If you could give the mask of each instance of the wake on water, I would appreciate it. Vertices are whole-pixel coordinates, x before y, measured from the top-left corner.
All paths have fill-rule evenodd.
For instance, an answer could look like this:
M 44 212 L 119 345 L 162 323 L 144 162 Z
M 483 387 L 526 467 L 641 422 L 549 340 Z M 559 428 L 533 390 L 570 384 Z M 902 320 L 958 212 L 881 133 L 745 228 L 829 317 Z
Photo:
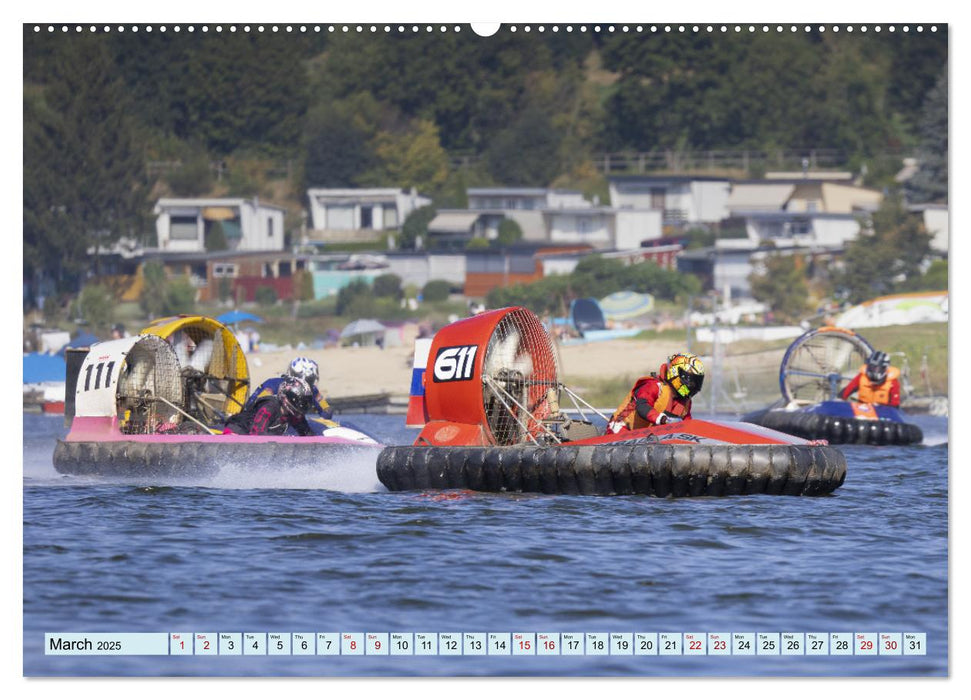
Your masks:
M 376 461 L 381 448 L 329 446 L 313 456 L 313 461 L 281 464 L 268 464 L 255 458 L 240 460 L 227 459 L 216 473 L 204 473 L 174 477 L 154 476 L 150 477 L 80 476 L 60 474 L 53 468 L 51 451 L 29 450 L 25 444 L 24 457 L 24 477 L 30 485 L 58 486 L 108 484 L 119 484 L 165 486 L 191 486 L 221 489 L 315 489 L 354 493 L 383 492 L 387 490 L 376 477 Z

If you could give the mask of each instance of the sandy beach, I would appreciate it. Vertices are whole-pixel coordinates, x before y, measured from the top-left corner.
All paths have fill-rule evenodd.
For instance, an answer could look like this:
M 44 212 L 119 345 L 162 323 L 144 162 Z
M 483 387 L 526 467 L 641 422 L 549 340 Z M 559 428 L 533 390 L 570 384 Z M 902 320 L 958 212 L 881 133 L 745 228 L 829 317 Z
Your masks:
M 374 347 L 350 347 L 321 349 L 281 350 L 254 353 L 248 357 L 254 387 L 267 378 L 283 373 L 293 357 L 304 356 L 313 359 L 319 364 L 321 373 L 320 388 L 327 397 L 349 397 L 380 393 L 406 395 L 410 387 L 413 357 L 413 334 L 403 346 L 382 349 Z M 633 376 L 652 371 L 672 353 L 684 349 L 673 345 L 646 341 L 614 340 L 587 344 L 563 346 L 559 348 L 561 360 L 561 377 L 574 379 L 586 377 L 602 379 L 614 377 Z

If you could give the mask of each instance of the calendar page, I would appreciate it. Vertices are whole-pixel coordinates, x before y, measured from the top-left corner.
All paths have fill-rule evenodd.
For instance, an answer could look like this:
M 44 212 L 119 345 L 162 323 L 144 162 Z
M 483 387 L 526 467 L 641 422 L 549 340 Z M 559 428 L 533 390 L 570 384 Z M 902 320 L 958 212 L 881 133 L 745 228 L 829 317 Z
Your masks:
M 397 11 L 366 21 L 326 21 L 329 7 L 307 7 L 287 22 L 207 21 L 252 16 L 236 7 L 196 23 L 52 21 L 23 20 L 25 360 L 23 432 L 23 677 L 51 677 L 948 677 L 956 635 L 951 628 L 948 377 L 948 89 L 962 80 L 949 72 L 949 23 L 651 21 L 671 8 L 602 9 L 602 21 L 469 21 L 404 22 Z M 779 369 L 787 347 L 805 332 L 842 323 L 887 357 L 893 386 L 868 378 L 869 357 L 819 357 L 785 381 L 815 382 L 832 402 L 874 401 L 881 410 L 824 416 L 824 399 L 779 404 Z M 213 319 L 217 329 L 166 338 L 149 361 L 139 329 L 180 314 Z M 551 347 L 548 377 L 526 326 L 488 320 L 521 307 Z M 28 355 L 56 364 L 54 376 L 28 385 Z M 750 418 L 772 410 L 803 416 L 780 428 Z M 940 9 L 912 8 L 909 19 L 945 19 Z M 58 331 L 81 341 L 47 354 Z M 162 359 L 177 368 L 163 392 Z M 741 9 L 738 20 L 779 14 Z

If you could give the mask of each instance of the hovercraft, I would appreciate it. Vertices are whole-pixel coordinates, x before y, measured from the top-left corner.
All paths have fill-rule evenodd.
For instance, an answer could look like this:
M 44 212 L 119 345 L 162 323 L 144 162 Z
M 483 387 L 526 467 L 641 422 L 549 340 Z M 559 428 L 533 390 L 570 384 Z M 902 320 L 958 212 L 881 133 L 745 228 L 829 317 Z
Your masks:
M 62 474 L 125 477 L 170 477 L 210 475 L 229 465 L 260 469 L 288 467 L 311 468 L 320 460 L 321 450 L 378 450 L 381 446 L 369 435 L 335 422 L 307 416 L 315 436 L 258 436 L 223 434 L 216 426 L 243 407 L 249 392 L 249 374 L 245 356 L 229 329 L 209 317 L 181 316 L 158 320 L 138 335 L 94 344 L 88 349 L 68 355 L 65 416 L 72 424 L 66 439 L 57 441 L 53 457 L 54 468 Z M 191 358 L 180 359 L 175 342 L 190 336 L 196 349 Z
M 837 399 L 840 392 L 865 364 L 874 349 L 862 336 L 850 330 L 834 327 L 823 327 L 805 333 L 792 343 L 783 357 L 780 369 L 780 384 L 782 399 L 768 408 L 744 416 L 742 420 L 808 439 L 823 439 L 832 444 L 899 445 L 918 443 L 924 438 L 920 427 L 909 422 L 905 413 L 896 407 Z
M 620 433 L 603 434 L 587 416 L 596 410 L 558 380 L 558 356 L 549 335 L 536 315 L 520 306 L 484 313 L 447 325 L 430 340 L 417 341 L 408 424 L 422 429 L 413 446 L 384 448 L 377 459 L 378 478 L 389 490 L 446 489 L 598 495 L 643 494 L 664 497 L 759 494 L 818 495 L 830 493 L 843 483 L 847 467 L 842 453 L 832 447 L 754 425 L 693 419 Z M 581 418 L 569 419 L 559 406 L 565 394 Z

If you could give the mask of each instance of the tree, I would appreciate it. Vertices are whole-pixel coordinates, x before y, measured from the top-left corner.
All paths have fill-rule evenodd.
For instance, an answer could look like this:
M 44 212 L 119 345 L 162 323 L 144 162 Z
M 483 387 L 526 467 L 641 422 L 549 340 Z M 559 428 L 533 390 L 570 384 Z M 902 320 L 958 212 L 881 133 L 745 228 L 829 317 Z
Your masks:
M 98 284 L 86 284 L 77 298 L 77 314 L 93 327 L 102 329 L 108 327 L 114 312 L 115 300 L 106 286 Z
M 431 280 L 422 287 L 422 302 L 439 302 L 447 300 L 451 289 L 450 283 L 445 280 Z
M 503 218 L 499 225 L 497 238 L 495 242 L 497 246 L 508 246 L 518 242 L 523 239 L 523 233 L 521 228 L 517 222 L 511 219 Z
M 427 205 L 412 211 L 405 219 L 402 225 L 398 240 L 400 248 L 416 248 L 420 236 L 423 240 L 427 240 L 427 229 L 428 225 L 435 217 L 437 212 L 433 205 Z
M 438 129 L 432 121 L 418 120 L 405 129 L 398 131 L 380 131 L 372 141 L 372 150 L 378 161 L 372 168 L 356 177 L 357 183 L 366 186 L 392 185 L 401 188 L 414 188 L 422 192 L 437 192 L 448 176 L 448 157 L 439 141 Z
M 148 205 L 143 153 L 136 136 L 136 126 L 130 114 L 130 103 L 101 37 L 83 35 L 59 37 L 51 51 L 46 86 L 24 92 L 24 263 L 33 279 L 43 274 L 55 280 L 62 289 L 73 284 L 90 265 L 98 275 L 97 245 L 107 245 L 124 235 L 138 236 L 144 228 Z M 93 261 L 87 252 L 95 247 Z
M 328 103 L 314 108 L 307 117 L 303 138 L 304 165 L 303 170 L 304 189 L 312 187 L 350 187 L 355 184 L 359 176 L 374 164 L 375 157 L 370 144 L 371 130 L 361 117 L 361 113 L 352 102 L 333 104 Z
M 227 250 L 229 247 L 227 239 L 221 222 L 217 220 L 209 222 L 206 228 L 204 245 L 206 250 L 210 252 L 221 251 Z
M 930 237 L 919 218 L 907 212 L 900 194 L 896 193 L 885 198 L 880 207 L 872 216 L 872 230 L 862 232 L 858 238 L 847 244 L 843 260 L 843 273 L 837 276 L 837 283 L 845 290 L 851 303 L 858 303 L 874 297 L 906 289 L 922 277 L 921 268 L 930 251 Z
M 212 179 L 208 156 L 203 152 L 188 158 L 181 167 L 168 174 L 166 179 L 174 194 L 183 197 L 193 197 L 207 194 L 212 186 Z
M 921 203 L 934 202 L 946 202 L 948 198 L 948 106 L 947 69 L 940 74 L 937 84 L 929 92 L 924 102 L 919 128 L 921 141 L 919 152 L 919 170 L 905 185 L 908 200 Z
M 142 309 L 150 320 L 160 316 L 165 305 L 165 294 L 167 285 L 166 273 L 163 264 L 153 261 L 145 263 L 142 267 L 141 272 L 143 279 L 143 285 L 139 300 Z
M 763 262 L 764 271 L 756 271 L 749 275 L 749 281 L 753 297 L 757 300 L 766 303 L 783 321 L 798 322 L 802 319 L 809 307 L 808 300 L 809 290 L 804 259 L 800 256 L 778 253 L 767 255 Z

